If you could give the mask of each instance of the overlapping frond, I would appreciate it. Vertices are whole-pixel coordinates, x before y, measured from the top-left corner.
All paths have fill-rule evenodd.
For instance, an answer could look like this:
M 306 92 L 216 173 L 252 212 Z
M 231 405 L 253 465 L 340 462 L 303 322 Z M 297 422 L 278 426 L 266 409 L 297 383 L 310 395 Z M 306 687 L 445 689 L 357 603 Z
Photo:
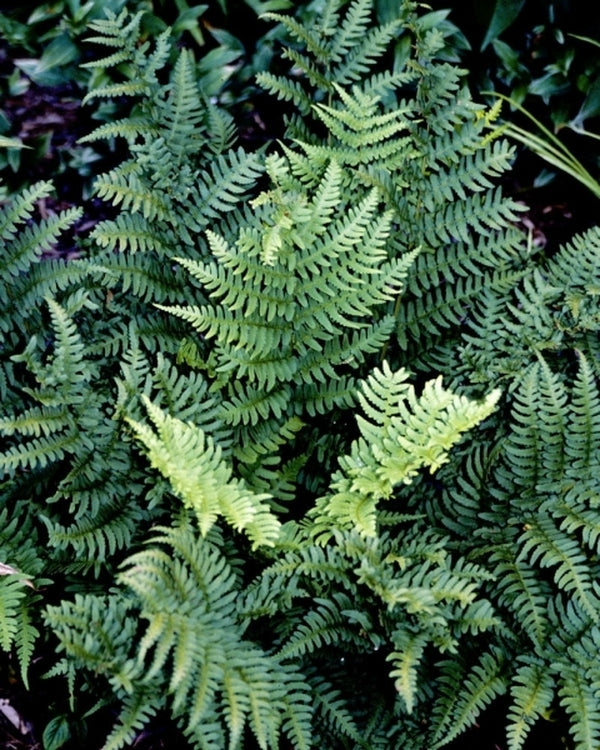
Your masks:
M 198 427 L 169 416 L 148 401 L 145 406 L 156 429 L 156 434 L 146 425 L 129 420 L 138 437 L 148 449 L 150 461 L 172 484 L 174 492 L 181 497 L 184 505 L 195 512 L 202 534 L 206 535 L 220 515 L 235 529 L 245 531 L 255 545 L 275 543 L 278 535 L 280 524 L 265 502 L 268 496 L 254 493 L 246 488 L 241 480 L 235 480 L 231 475 L 231 469 L 221 459 L 221 451 L 207 435 Z
M 154 43 L 141 34 L 142 16 L 125 13 L 92 23 L 96 43 L 108 48 L 89 96 L 131 103 L 131 115 L 101 126 L 85 140 L 122 138 L 128 152 L 119 165 L 96 181 L 96 195 L 112 204 L 112 217 L 97 224 L 79 261 L 45 261 L 43 251 L 79 216 L 73 210 L 36 224 L 33 211 L 50 186 L 30 187 L 0 209 L 1 362 L 0 649 L 15 652 L 25 681 L 37 638 L 59 638 L 59 661 L 51 674 L 69 677 L 71 696 L 93 694 L 116 721 L 104 744 L 113 750 L 130 745 L 156 715 L 171 717 L 194 748 L 404 748 L 428 750 L 452 743 L 499 696 L 506 695 L 508 748 L 525 748 L 531 727 L 554 710 L 580 750 L 599 745 L 600 552 L 599 232 L 593 229 L 548 259 L 536 258 L 515 225 L 521 209 L 494 185 L 511 164 L 512 150 L 492 127 L 494 116 L 472 101 L 456 68 L 438 59 L 444 33 L 419 16 L 411 0 L 398 4 L 398 19 L 377 23 L 373 0 L 328 0 L 289 16 L 268 13 L 292 38 L 278 74 L 263 72 L 261 85 L 292 104 L 284 141 L 252 152 L 235 147 L 236 128 L 220 94 L 238 51 L 199 60 L 163 32 Z M 40 590 L 46 576 L 65 583 L 69 593 L 47 607 Z M 214 60 L 227 61 L 228 72 L 210 70 Z M 395 68 L 384 70 L 396 44 Z
M 369 535 L 376 534 L 376 511 L 379 501 L 389 499 L 396 485 L 410 483 L 419 469 L 426 467 L 433 473 L 446 461 L 449 449 L 460 437 L 463 432 L 473 427 L 492 412 L 500 394 L 494 393 L 481 403 L 474 403 L 445 390 L 439 380 L 427 382 L 421 395 L 417 396 L 413 388 L 406 383 L 406 372 L 393 372 L 385 363 L 382 370 L 374 370 L 363 386 L 359 399 L 368 419 L 358 416 L 358 421 L 361 437 L 352 444 L 352 453 L 339 459 L 341 471 L 334 475 L 329 498 L 321 502 L 321 523 L 326 524 L 328 519 L 343 527 L 348 524 Z

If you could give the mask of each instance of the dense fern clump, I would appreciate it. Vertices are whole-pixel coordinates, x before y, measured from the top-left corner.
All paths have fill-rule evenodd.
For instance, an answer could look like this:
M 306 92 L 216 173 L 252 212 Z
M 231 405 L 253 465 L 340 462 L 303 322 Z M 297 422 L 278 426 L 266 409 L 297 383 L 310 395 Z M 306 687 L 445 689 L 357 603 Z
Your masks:
M 75 262 L 43 260 L 43 251 L 79 213 L 75 210 L 36 224 L 33 206 L 51 187 L 42 183 L 15 197 L 0 210 L 1 317 L 0 647 L 16 660 L 26 685 L 36 650 L 58 654 L 47 678 L 64 683 L 65 714 L 56 716 L 66 740 L 94 711 L 108 722 L 103 749 L 128 748 L 156 716 L 172 721 L 192 748 L 233 748 L 443 748 L 471 727 L 485 708 L 504 695 L 508 749 L 526 748 L 531 728 L 551 714 L 560 718 L 577 750 L 599 746 L 600 592 L 598 588 L 600 411 L 598 329 L 600 231 L 590 230 L 549 258 L 537 258 L 516 226 L 519 206 L 502 195 L 496 179 L 511 166 L 512 151 L 493 124 L 497 114 L 473 102 L 458 70 L 443 59 L 444 35 L 408 0 L 393 21 L 375 22 L 372 0 L 327 0 L 308 15 L 265 14 L 287 40 L 277 72 L 262 71 L 257 82 L 290 109 L 280 140 L 250 152 L 237 145 L 237 125 L 225 110 L 224 79 L 165 34 L 141 40 L 141 15 L 112 15 L 91 25 L 92 40 L 109 52 L 87 66 L 112 73 L 87 95 L 132 101 L 129 116 L 100 126 L 84 140 L 121 138 L 125 156 L 113 170 L 96 178 L 96 195 L 113 205 L 112 217 L 99 223 Z

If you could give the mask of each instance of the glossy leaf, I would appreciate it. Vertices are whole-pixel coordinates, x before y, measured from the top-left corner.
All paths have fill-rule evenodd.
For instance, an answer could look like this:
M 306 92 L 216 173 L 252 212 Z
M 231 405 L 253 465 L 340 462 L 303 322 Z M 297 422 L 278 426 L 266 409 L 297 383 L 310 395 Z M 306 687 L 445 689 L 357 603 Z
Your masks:
M 525 0 L 497 0 L 494 9 L 492 17 L 481 46 L 481 51 L 485 50 L 487 46 L 501 35 L 515 20 L 521 11 L 524 4 Z

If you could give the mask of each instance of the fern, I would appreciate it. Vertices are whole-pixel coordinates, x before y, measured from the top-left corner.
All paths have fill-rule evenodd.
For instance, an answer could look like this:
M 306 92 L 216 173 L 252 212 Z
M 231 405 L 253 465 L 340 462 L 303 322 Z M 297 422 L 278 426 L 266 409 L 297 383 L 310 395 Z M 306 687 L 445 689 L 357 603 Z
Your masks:
M 123 702 L 120 722 L 107 740 L 108 747 L 121 748 L 162 704 L 161 691 L 168 695 L 170 710 L 176 718 L 186 709 L 184 726 L 189 736 L 199 731 L 205 719 L 221 724 L 221 731 L 215 730 L 211 734 L 217 743 L 225 728 L 232 746 L 239 744 L 245 725 L 249 726 L 261 748 L 276 747 L 282 715 L 290 719 L 297 703 L 297 729 L 306 732 L 307 704 L 304 693 L 306 687 L 296 674 L 249 642 L 243 640 L 233 605 L 238 595 L 239 583 L 234 572 L 212 541 L 195 539 L 189 527 L 163 528 L 153 540 L 153 547 L 138 553 L 127 560 L 119 581 L 131 591 L 130 601 L 122 594 L 103 601 L 93 597 L 79 598 L 74 605 L 49 608 L 48 619 L 60 633 L 62 648 L 85 667 L 105 674 Z M 140 615 L 148 624 L 135 654 L 131 653 L 130 631 L 137 621 L 130 614 L 134 601 L 140 609 Z M 97 642 L 82 630 L 91 611 L 102 623 Z M 173 669 L 170 679 L 165 684 L 163 677 L 167 660 Z M 218 747 L 205 737 L 205 747 Z M 108 642 L 113 650 L 110 659 L 106 651 Z M 122 635 L 116 639 L 112 633 L 119 629 Z M 82 638 L 89 642 L 82 649 Z M 158 545 L 166 545 L 168 552 Z
M 184 505 L 195 510 L 202 534 L 206 535 L 221 514 L 237 530 L 244 530 L 255 544 L 273 544 L 278 535 L 279 523 L 270 512 L 264 495 L 255 494 L 245 488 L 243 482 L 232 480 L 230 469 L 221 460 L 220 450 L 199 428 L 168 416 L 147 401 L 147 409 L 157 430 L 155 435 L 147 426 L 131 421 L 137 435 L 148 448 L 151 461 L 171 482 L 175 492 L 182 497 Z
M 331 158 L 353 170 L 353 184 L 377 185 L 400 230 L 390 238 L 391 247 L 397 242 L 397 252 L 421 248 L 408 276 L 407 291 L 395 308 L 397 337 L 407 361 L 434 360 L 436 343 L 459 326 L 489 288 L 506 289 L 514 285 L 524 259 L 522 238 L 513 225 L 520 209 L 515 203 L 502 198 L 492 181 L 509 167 L 512 153 L 505 142 L 485 136 L 488 120 L 461 88 L 459 71 L 434 59 L 438 49 L 434 33 L 427 31 L 425 21 L 414 16 L 409 2 L 398 11 L 404 30 L 414 34 L 419 55 L 388 79 L 367 76 L 364 69 L 359 83 L 352 84 L 353 74 L 347 79 L 341 69 L 350 71 L 355 63 L 370 67 L 362 57 L 363 50 L 370 46 L 374 61 L 383 51 L 375 40 L 383 41 L 396 22 L 375 29 L 348 56 L 352 59 L 335 66 L 331 57 L 343 55 L 349 40 L 361 34 L 368 17 L 370 3 L 353 2 L 342 15 L 336 2 L 310 30 L 298 27 L 297 21 L 270 14 L 288 28 L 305 49 L 301 57 L 294 52 L 291 59 L 306 78 L 259 75 L 259 81 L 269 90 L 293 101 L 305 119 L 291 122 L 287 133 L 296 139 L 312 164 Z M 310 105 L 314 118 L 327 129 L 327 142 L 316 137 L 307 116 Z M 417 86 L 413 95 L 398 102 L 397 88 Z M 332 17 L 338 18 L 338 26 L 328 27 Z
M 1 530 L 0 537 L 0 645 L 4 651 L 15 650 L 18 660 L 23 683 L 28 687 L 28 669 L 33 657 L 35 644 L 41 634 L 33 614 L 39 605 L 41 598 L 37 591 L 39 587 L 50 582 L 45 576 L 44 561 L 39 551 L 39 540 L 30 519 L 27 515 L 27 509 L 22 500 L 15 503 L 7 502 L 0 513 Z
M 36 203 L 51 194 L 52 187 L 49 183 L 41 182 L 12 197 L 11 201 L 0 209 L 0 253 L 2 273 L 0 283 L 0 300 L 2 304 L 2 313 L 0 317 L 0 330 L 3 334 L 2 354 L 6 357 L 15 352 L 23 333 L 31 335 L 40 328 L 41 320 L 34 303 L 44 295 L 52 294 L 77 280 L 79 276 L 75 268 L 58 263 L 52 265 L 53 274 L 42 275 L 44 269 L 39 262 L 44 251 L 50 249 L 63 231 L 69 228 L 82 213 L 80 209 L 70 209 L 35 224 L 31 223 Z M 64 279 L 59 278 L 62 272 Z
M 118 100 L 125 113 L 84 140 L 122 139 L 124 159 L 96 181 L 96 195 L 112 204 L 112 218 L 98 223 L 77 262 L 46 261 L 42 253 L 79 214 L 73 210 L 36 225 L 33 206 L 51 189 L 45 183 L 25 191 L 0 210 L 0 246 L 3 268 L 0 364 L 2 467 L 0 526 L 0 647 L 17 655 L 23 681 L 38 649 L 59 648 L 51 679 L 66 679 L 70 693 L 94 696 L 107 723 L 105 747 L 130 746 L 157 715 L 170 718 L 193 747 L 434 748 L 452 743 L 491 705 L 506 706 L 509 748 L 524 748 L 532 726 L 554 712 L 580 749 L 598 745 L 599 549 L 598 486 L 598 229 L 590 231 L 547 259 L 534 257 L 514 223 L 521 209 L 495 186 L 513 159 L 491 112 L 472 101 L 458 70 L 444 60 L 444 27 L 406 1 L 378 24 L 371 0 L 330 1 L 297 9 L 297 15 L 266 14 L 288 38 L 278 72 L 261 71 L 259 84 L 291 104 L 282 139 L 250 153 L 236 145 L 237 126 L 224 106 L 227 75 L 214 68 L 213 52 L 197 60 L 166 31 L 154 41 L 141 34 L 142 15 L 111 15 L 89 27 L 107 56 L 89 65 L 95 73 L 88 99 Z M 55 581 L 49 605 L 40 593 L 49 576 Z
M 313 86 L 307 89 L 303 82 L 263 72 L 258 75 L 258 80 L 261 85 L 281 98 L 292 100 L 301 114 L 308 114 L 312 102 L 319 101 L 334 89 L 334 82 L 342 86 L 364 79 L 382 56 L 397 32 L 400 25 L 399 20 L 377 26 L 371 22 L 372 4 L 369 0 L 355 0 L 342 17 L 339 12 L 341 3 L 335 2 L 328 3 L 326 11 L 312 28 L 303 25 L 291 17 L 275 13 L 265 13 L 265 18 L 282 23 L 289 32 L 306 50 L 308 54 L 302 55 L 290 48 L 284 54 L 306 77 L 306 81 Z
M 580 672 L 575 671 L 566 675 L 565 683 L 558 690 L 561 702 L 571 720 L 572 734 L 577 749 L 592 748 L 598 743 L 600 736 L 600 712 L 597 707 L 597 681 L 589 683 Z
M 450 742 L 474 722 L 479 713 L 497 696 L 506 692 L 506 681 L 503 674 L 503 661 L 501 653 L 484 652 L 476 664 L 470 669 L 461 669 L 454 663 L 448 663 L 444 675 L 440 680 L 443 686 L 438 701 L 434 705 L 433 722 L 436 729 L 431 739 L 433 748 L 442 747 Z M 462 681 L 462 688 L 458 690 L 458 679 Z M 443 739 L 439 736 L 443 729 Z
M 596 677 L 589 658 L 595 647 L 598 606 L 596 549 L 598 522 L 594 474 L 597 459 L 589 449 L 594 440 L 598 374 L 588 363 L 589 332 L 594 325 L 588 306 L 584 326 L 573 325 L 571 298 L 585 299 L 586 272 L 594 273 L 587 250 L 576 256 L 569 246 L 548 262 L 543 274 L 533 269 L 510 294 L 488 291 L 479 315 L 472 320 L 478 338 L 466 333 L 466 365 L 472 367 L 471 353 L 477 352 L 475 373 L 470 376 L 475 382 L 509 383 L 509 398 L 503 421 L 497 423 L 495 445 L 489 449 L 487 461 L 456 494 L 459 486 L 451 477 L 464 471 L 457 457 L 439 473 L 447 494 L 442 513 L 448 514 L 455 497 L 459 497 L 459 508 L 479 521 L 476 527 L 457 518 L 450 528 L 458 530 L 460 549 L 469 549 L 481 559 L 492 552 L 490 563 L 496 579 L 488 590 L 506 616 L 515 642 L 502 647 L 518 657 L 508 715 L 509 747 L 523 747 L 533 723 L 544 718 L 560 704 L 569 717 L 571 734 L 577 747 L 594 746 L 595 716 L 591 697 L 584 698 L 580 685 L 591 685 Z M 570 669 L 553 665 L 568 650 Z M 439 499 L 431 497 L 432 517 L 440 510 Z M 572 266 L 568 279 L 564 269 L 566 256 Z M 469 502 L 460 502 L 466 487 Z M 595 245 L 594 231 L 588 240 Z
M 208 243 L 214 258 L 212 264 L 180 258 L 180 263 L 204 287 L 209 301 L 203 306 L 161 308 L 192 324 L 206 338 L 216 340 L 205 367 L 214 374 L 213 390 L 222 392 L 221 418 L 235 430 L 235 442 L 240 446 L 236 455 L 240 460 L 254 462 L 254 456 L 264 451 L 257 446 L 278 445 L 283 425 L 305 413 L 321 413 L 353 402 L 353 383 L 347 379 L 338 382 L 339 373 L 352 361 L 361 362 L 385 345 L 393 321 L 387 316 L 373 323 L 373 309 L 397 295 L 413 255 L 389 261 L 384 250 L 390 217 L 380 214 L 376 191 L 344 209 L 345 219 L 334 217 L 332 209 L 343 201 L 343 172 L 335 162 L 327 166 L 320 181 L 309 191 L 291 173 L 286 160 L 270 156 L 266 166 L 274 182 L 273 189 L 261 193 L 254 202 L 256 211 L 248 226 L 241 229 L 234 245 L 222 236 L 207 232 Z M 239 289 L 238 277 L 253 283 Z
M 508 718 L 507 736 L 510 750 L 517 750 L 522 747 L 534 723 L 549 710 L 554 696 L 554 677 L 549 673 L 545 664 L 530 659 L 517 670 L 511 690 L 512 705 Z
M 386 658 L 393 663 L 394 668 L 390 673 L 390 677 L 395 679 L 394 685 L 398 693 L 404 700 L 408 713 L 412 713 L 416 699 L 419 673 L 418 668 L 423 659 L 424 650 L 427 643 L 427 639 L 424 634 L 400 631 L 394 634 L 394 645 L 399 650 L 392 653 Z
M 360 400 L 371 422 L 359 417 L 360 440 L 354 443 L 352 453 L 340 460 L 341 472 L 333 477 L 332 495 L 321 508 L 322 517 L 317 522 L 325 525 L 333 519 L 339 527 L 349 524 L 367 534 L 376 534 L 376 505 L 379 500 L 389 498 L 396 484 L 409 482 L 424 465 L 434 472 L 446 459 L 447 451 L 463 431 L 473 426 L 490 413 L 499 394 L 493 394 L 481 405 L 471 404 L 442 389 L 440 381 L 427 383 L 419 400 L 412 388 L 406 385 L 404 372 L 393 374 L 387 365 L 380 371 L 375 370 L 365 385 Z
M 103 747 L 107 750 L 118 750 L 134 740 L 137 735 L 162 706 L 164 700 L 151 686 L 144 690 L 140 690 L 132 695 L 125 698 L 116 725 L 104 742 Z

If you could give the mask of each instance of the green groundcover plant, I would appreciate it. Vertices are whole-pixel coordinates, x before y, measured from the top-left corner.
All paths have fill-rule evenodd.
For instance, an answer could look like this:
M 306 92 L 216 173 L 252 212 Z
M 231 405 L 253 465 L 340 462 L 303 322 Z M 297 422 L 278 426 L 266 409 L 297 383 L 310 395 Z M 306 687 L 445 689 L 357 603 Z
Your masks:
M 408 0 L 395 18 L 378 21 L 370 0 L 312 2 L 298 16 L 265 13 L 286 43 L 276 68 L 260 72 L 256 81 L 287 113 L 283 138 L 252 151 L 239 146 L 237 125 L 222 103 L 213 68 L 163 33 L 140 42 L 141 13 L 121 12 L 89 23 L 89 36 L 107 55 L 88 63 L 100 82 L 86 97 L 130 101 L 126 117 L 100 126 L 84 140 L 118 139 L 125 157 L 95 181 L 95 193 L 114 207 L 112 216 L 98 224 L 77 261 L 45 260 L 42 253 L 78 217 L 76 208 L 35 224 L 33 207 L 52 187 L 38 183 L 5 202 L 0 211 L 0 389 L 1 397 L 0 645 L 13 659 L 26 686 L 38 653 L 55 655 L 45 675 L 65 694 L 43 734 L 46 750 L 70 745 L 89 716 L 102 716 L 107 736 L 83 744 L 113 750 L 129 746 L 157 714 L 176 725 L 193 748 L 441 748 L 463 734 L 491 704 L 504 706 L 507 748 L 526 748 L 532 727 L 551 716 L 562 723 L 574 749 L 597 748 L 600 742 L 599 437 L 600 230 L 589 230 L 549 258 L 539 257 L 515 224 L 521 209 L 496 186 L 514 156 L 489 111 L 472 101 L 460 70 L 444 59 L 445 32 Z

